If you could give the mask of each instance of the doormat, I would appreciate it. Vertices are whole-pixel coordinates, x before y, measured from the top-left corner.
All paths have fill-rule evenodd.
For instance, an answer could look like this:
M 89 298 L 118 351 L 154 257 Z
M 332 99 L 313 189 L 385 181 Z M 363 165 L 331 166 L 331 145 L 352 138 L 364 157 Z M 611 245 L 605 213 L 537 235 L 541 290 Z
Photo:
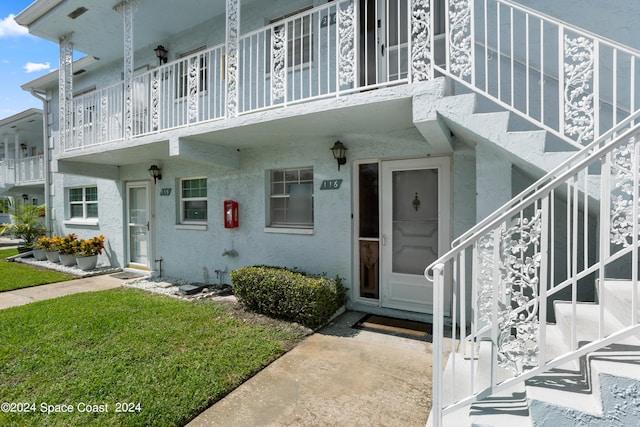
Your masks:
M 380 333 L 408 338 L 423 340 L 428 342 L 432 342 L 432 324 L 408 320 L 398 319 L 370 314 L 369 313 L 352 326 L 353 328 L 363 330 Z
M 136 279 L 139 278 L 148 277 L 148 275 L 145 275 L 132 272 L 119 272 L 121 273 L 112 274 L 111 277 L 124 280 Z

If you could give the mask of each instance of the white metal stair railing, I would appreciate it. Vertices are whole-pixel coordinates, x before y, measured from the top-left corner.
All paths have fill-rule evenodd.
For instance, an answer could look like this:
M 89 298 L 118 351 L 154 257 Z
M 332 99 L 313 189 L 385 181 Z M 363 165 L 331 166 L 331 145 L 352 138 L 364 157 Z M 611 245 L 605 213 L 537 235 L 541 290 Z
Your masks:
M 640 51 L 628 47 L 539 12 L 507 0 L 430 0 L 429 11 L 435 11 L 434 6 L 438 1 L 445 1 L 444 14 L 447 25 L 444 60 L 433 60 L 441 55 L 435 48 L 435 36 L 430 33 L 430 59 L 433 65 L 431 73 L 440 73 L 485 96 L 504 108 L 521 116 L 575 146 L 581 147 L 595 140 L 640 108 L 640 60 Z M 435 18 L 431 12 L 431 27 Z
M 442 426 L 442 417 L 466 405 L 593 351 L 640 332 L 638 284 L 638 253 L 640 225 L 640 111 L 629 117 L 510 201 L 463 236 L 451 250 L 426 268 L 425 276 L 434 283 L 433 393 L 432 426 Z M 609 273 L 628 280 L 632 287 L 632 314 L 626 323 L 612 332 L 611 325 L 605 322 L 605 308 L 611 309 L 602 289 L 598 290 L 599 314 L 597 340 L 587 344 L 578 342 L 578 320 L 576 310 L 579 294 L 602 287 Z M 546 351 L 547 305 L 557 299 L 568 300 L 572 305 L 570 351 L 555 358 L 548 357 Z M 456 363 L 471 363 L 468 393 L 462 397 L 453 380 L 446 387 L 443 382 L 444 302 L 447 288 L 452 292 L 450 365 L 455 380 Z M 479 343 L 485 339 L 491 342 L 490 384 L 485 388 L 474 383 L 474 356 Z M 586 191 L 594 178 L 600 183 L 598 198 Z M 498 372 L 510 370 L 514 377 L 498 381 Z M 465 354 L 462 358 L 452 357 L 459 349 Z

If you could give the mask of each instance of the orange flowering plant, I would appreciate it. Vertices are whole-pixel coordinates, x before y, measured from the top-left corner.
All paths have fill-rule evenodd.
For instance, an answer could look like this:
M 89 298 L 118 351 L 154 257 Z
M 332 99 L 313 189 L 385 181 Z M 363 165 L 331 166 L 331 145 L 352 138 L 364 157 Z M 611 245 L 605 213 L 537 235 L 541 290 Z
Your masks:
M 104 242 L 105 236 L 101 235 L 90 239 L 84 239 L 80 240 L 79 245 L 79 254 L 82 256 L 86 256 L 97 255 L 101 254 L 104 247 Z

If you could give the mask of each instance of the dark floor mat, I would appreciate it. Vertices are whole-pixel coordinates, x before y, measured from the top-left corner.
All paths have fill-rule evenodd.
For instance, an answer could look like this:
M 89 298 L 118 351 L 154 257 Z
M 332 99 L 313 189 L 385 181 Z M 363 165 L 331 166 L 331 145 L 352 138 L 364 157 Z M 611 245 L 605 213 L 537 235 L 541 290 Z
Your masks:
M 380 333 L 432 342 L 432 326 L 431 324 L 408 320 L 398 319 L 370 314 L 365 316 L 356 323 L 352 327 L 357 329 Z

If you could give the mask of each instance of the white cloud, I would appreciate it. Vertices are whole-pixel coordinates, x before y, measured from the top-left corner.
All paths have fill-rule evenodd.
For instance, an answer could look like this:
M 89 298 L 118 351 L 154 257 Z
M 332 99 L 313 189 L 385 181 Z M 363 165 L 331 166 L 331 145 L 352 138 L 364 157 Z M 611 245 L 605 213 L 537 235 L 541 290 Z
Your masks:
M 28 34 L 28 29 L 17 24 L 15 20 L 14 21 L 15 15 L 10 13 L 6 18 L 0 20 L 0 37 L 6 37 L 26 35 Z
M 28 73 L 30 73 L 43 70 L 47 70 L 51 67 L 49 62 L 43 63 L 39 63 L 27 62 L 24 66 L 24 70 Z

